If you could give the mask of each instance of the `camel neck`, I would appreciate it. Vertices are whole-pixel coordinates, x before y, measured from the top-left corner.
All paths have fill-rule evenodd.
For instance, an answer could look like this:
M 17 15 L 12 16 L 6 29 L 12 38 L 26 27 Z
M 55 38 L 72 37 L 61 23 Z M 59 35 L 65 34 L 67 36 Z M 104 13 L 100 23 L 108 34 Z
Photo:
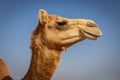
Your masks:
M 46 47 L 47 46 L 40 45 L 39 46 L 33 47 L 32 48 L 32 55 L 31 59 L 30 66 L 27 73 L 23 79 L 24 80 L 50 80 L 50 79 L 55 71 L 59 63 L 60 59 L 60 51 L 51 50 Z

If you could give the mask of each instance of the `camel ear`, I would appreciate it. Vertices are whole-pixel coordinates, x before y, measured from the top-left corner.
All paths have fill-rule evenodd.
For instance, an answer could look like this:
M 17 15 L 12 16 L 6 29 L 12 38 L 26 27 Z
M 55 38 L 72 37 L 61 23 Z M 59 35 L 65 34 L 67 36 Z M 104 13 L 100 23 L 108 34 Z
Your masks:
M 39 20 L 41 24 L 46 24 L 48 20 L 48 15 L 47 11 L 43 10 L 40 10 L 39 13 Z

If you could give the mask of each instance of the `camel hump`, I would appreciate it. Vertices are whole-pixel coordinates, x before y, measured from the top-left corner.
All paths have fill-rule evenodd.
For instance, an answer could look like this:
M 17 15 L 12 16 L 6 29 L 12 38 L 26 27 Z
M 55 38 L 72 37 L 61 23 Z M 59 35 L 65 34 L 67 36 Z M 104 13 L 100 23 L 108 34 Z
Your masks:
M 0 58 L 0 80 L 12 80 L 11 76 L 10 78 L 10 73 L 7 65 L 4 60 Z

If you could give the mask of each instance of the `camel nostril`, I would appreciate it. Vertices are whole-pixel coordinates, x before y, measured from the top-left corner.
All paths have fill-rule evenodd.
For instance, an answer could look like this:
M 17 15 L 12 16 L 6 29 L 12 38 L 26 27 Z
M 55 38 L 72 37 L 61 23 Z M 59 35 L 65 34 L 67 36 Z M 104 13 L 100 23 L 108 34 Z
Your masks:
M 97 27 L 97 25 L 95 23 L 89 22 L 87 24 L 88 27 Z

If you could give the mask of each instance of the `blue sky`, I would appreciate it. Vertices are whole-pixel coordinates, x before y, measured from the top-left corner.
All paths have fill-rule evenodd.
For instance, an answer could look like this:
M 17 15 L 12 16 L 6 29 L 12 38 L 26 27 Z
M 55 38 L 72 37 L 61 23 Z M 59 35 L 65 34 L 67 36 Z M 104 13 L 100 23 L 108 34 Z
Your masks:
M 62 60 L 52 79 L 53 80 L 120 80 L 120 47 L 119 43 L 120 39 L 119 35 L 120 33 L 120 4 L 119 6 L 120 2 L 119 0 L 112 0 L 108 1 L 102 0 L 74 0 L 68 1 L 62 0 L 56 1 L 58 0 L 25 0 L 0 0 L 0 57 L 4 59 L 7 63 L 10 69 L 12 77 L 15 79 L 19 79 L 23 77 L 25 74 L 28 68 L 31 55 L 31 51 L 29 47 L 30 45 L 30 37 L 32 32 L 35 28 L 37 26 L 38 20 L 38 13 L 39 9 L 43 9 L 47 10 L 49 14 L 55 14 L 69 18 L 80 18 L 91 19 L 95 21 L 100 27 L 103 33 L 103 35 L 99 40 L 95 41 L 86 40 L 82 42 L 76 44 L 68 49 L 67 51 L 63 52 L 62 56 Z

